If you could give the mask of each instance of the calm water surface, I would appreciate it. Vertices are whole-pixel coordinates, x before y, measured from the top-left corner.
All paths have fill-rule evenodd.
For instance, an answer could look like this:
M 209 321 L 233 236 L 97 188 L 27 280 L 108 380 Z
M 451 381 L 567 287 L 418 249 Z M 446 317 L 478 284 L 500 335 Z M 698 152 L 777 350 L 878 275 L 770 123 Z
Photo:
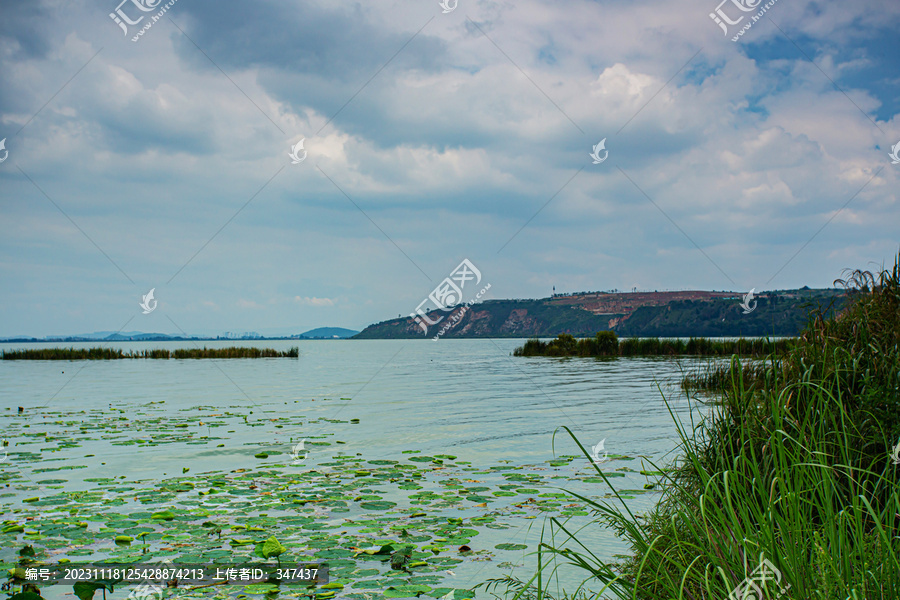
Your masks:
M 260 468 L 257 453 L 273 448 L 288 453 L 297 441 L 325 435 L 345 443 L 325 449 L 310 447 L 309 466 L 328 460 L 336 451 L 369 459 L 406 460 L 405 450 L 420 450 L 423 455 L 448 454 L 483 469 L 493 465 L 545 465 L 556 456 L 581 452 L 560 427 L 568 426 L 588 449 L 604 439 L 607 453 L 637 458 L 626 465 L 634 470 L 651 469 L 648 459 L 662 466 L 671 460 L 679 438 L 663 399 L 664 393 L 681 420 L 689 420 L 689 406 L 676 386 L 680 373 L 697 361 L 646 358 L 598 359 L 513 358 L 510 352 L 524 340 L 497 340 L 439 340 L 199 342 L 210 347 L 241 345 L 300 349 L 299 359 L 55 361 L 0 361 L 0 433 L 10 440 L 9 454 L 0 469 L 18 469 L 31 481 L 10 487 L 2 498 L 3 513 L 16 513 L 25 498 L 49 492 L 50 485 L 36 483 L 48 476 L 33 471 L 47 465 L 88 467 L 54 473 L 53 493 L 91 489 L 89 478 L 163 479 L 190 467 L 192 473 Z M 174 419 L 229 411 L 247 416 L 247 426 L 201 430 L 197 433 L 217 440 L 153 445 L 119 445 L 114 442 L 141 438 L 142 432 L 128 423 L 137 411 Z M 67 447 L 54 442 L 65 433 L 53 413 L 82 410 L 120 420 L 114 433 Z M 521 553 L 501 570 L 499 560 L 461 565 L 455 570 L 452 584 L 461 588 L 508 572 L 527 578 L 531 559 Z M 536 545 L 545 514 L 509 530 L 488 531 L 490 545 L 511 541 Z M 606 558 L 626 550 L 610 533 L 594 526 L 585 534 L 599 556 Z M 114 344 L 125 350 L 195 347 L 193 342 Z M 603 483 L 562 486 L 598 497 L 609 491 Z M 630 499 L 632 510 L 646 510 L 659 498 L 655 492 Z M 578 458 L 564 472 L 588 471 L 589 460 Z M 647 478 L 629 476 L 627 485 L 640 488 Z M 292 426 L 275 426 L 281 417 L 295 417 Z M 46 344 L 7 345 L 5 349 L 47 346 Z M 23 460 L 27 453 L 40 453 L 41 461 Z M 329 422 L 359 419 L 359 425 Z M 611 470 L 627 463 L 613 460 Z

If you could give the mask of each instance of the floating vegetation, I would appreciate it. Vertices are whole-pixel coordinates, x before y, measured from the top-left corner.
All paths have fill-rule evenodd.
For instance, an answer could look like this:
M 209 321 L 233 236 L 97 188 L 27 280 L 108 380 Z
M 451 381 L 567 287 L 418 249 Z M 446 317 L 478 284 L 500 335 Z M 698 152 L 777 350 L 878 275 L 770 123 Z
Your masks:
M 404 450 L 391 457 L 342 452 L 337 437 L 350 438 L 359 426 L 348 421 L 310 418 L 271 410 L 248 414 L 242 407 L 172 406 L 148 404 L 93 409 L 30 409 L 31 422 L 14 412 L 0 416 L 9 440 L 8 459 L 0 463 L 0 483 L 6 485 L 0 499 L 0 568 L 12 569 L 21 563 L 16 551 L 28 543 L 40 562 L 149 563 L 169 560 L 175 565 L 231 565 L 262 561 L 283 566 L 318 564 L 328 568 L 328 581 L 311 588 L 296 582 L 236 583 L 199 588 L 167 589 L 164 594 L 219 600 L 239 594 L 315 598 L 472 598 L 478 579 L 455 575 L 453 570 L 480 572 L 479 562 L 516 560 L 535 548 L 524 533 L 535 517 L 588 518 L 588 513 L 559 492 L 559 485 L 577 485 L 588 491 L 598 474 L 582 456 L 556 456 L 538 464 L 472 464 L 453 455 Z M 129 452 L 136 464 L 153 462 L 153 447 L 166 446 L 167 455 L 186 453 L 193 445 L 208 446 L 201 454 L 228 463 L 228 468 L 210 470 L 193 461 L 189 469 L 176 462 L 168 476 L 149 478 L 137 471 L 112 472 L 99 461 L 113 452 Z M 613 471 L 635 457 L 617 456 L 606 465 L 630 496 L 657 493 L 643 488 L 648 478 L 635 470 Z M 331 430 L 305 434 L 305 458 L 297 464 L 290 451 L 309 422 L 328 422 Z M 257 443 L 234 443 L 243 432 L 251 432 Z M 98 587 L 80 586 L 78 592 L 111 590 L 96 582 Z M 36 478 L 35 473 L 54 470 L 55 479 Z M 94 458 L 72 450 L 88 444 Z M 272 428 L 257 434 L 261 422 Z M 296 437 L 277 433 L 282 426 Z
M 163 349 L 144 350 L 124 352 L 120 349 L 95 347 L 88 349 L 78 349 L 71 347 L 3 351 L 0 356 L 4 360 L 104 360 L 127 359 L 220 359 L 243 358 L 299 358 L 299 347 L 293 347 L 286 351 L 280 351 L 269 348 L 241 347 L 177 349 L 173 350 Z
M 579 356 L 583 357 L 646 356 L 703 356 L 726 357 L 734 355 L 756 357 L 766 356 L 775 353 L 784 353 L 795 344 L 796 340 L 792 338 L 775 340 L 756 338 L 729 340 L 715 340 L 707 338 L 692 338 L 688 340 L 669 338 L 630 338 L 619 340 L 614 331 L 599 332 L 594 338 L 577 339 L 569 334 L 560 334 L 556 339 L 546 342 L 536 338 L 527 340 L 524 345 L 515 349 L 514 356 L 545 356 L 558 357 Z

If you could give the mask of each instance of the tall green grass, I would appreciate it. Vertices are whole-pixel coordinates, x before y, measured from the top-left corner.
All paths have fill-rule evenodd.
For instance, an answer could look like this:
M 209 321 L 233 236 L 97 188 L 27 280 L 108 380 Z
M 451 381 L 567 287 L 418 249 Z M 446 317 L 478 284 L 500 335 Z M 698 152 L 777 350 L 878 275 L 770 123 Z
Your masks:
M 777 371 L 780 364 L 778 355 L 770 355 L 767 359 L 743 361 L 736 356 L 727 361 L 709 362 L 684 375 L 681 381 L 681 387 L 688 392 L 704 391 L 711 392 L 725 392 L 740 381 L 740 385 L 746 388 L 766 385 L 767 378 Z
M 747 373 L 737 360 L 729 368 L 730 379 L 724 383 L 705 417 L 696 425 L 684 426 L 669 408 L 680 438 L 679 458 L 660 480 L 662 494 L 656 506 L 646 514 L 633 514 L 598 467 L 597 471 L 618 499 L 613 503 L 573 494 L 596 514 L 595 526 L 611 527 L 630 547 L 630 556 L 613 563 L 598 557 L 599 552 L 585 545 L 569 522 L 551 518 L 549 539 L 538 548 L 540 573 L 527 582 L 507 578 L 489 582 L 486 587 L 503 588 L 509 597 L 551 598 L 547 574 L 565 563 L 584 574 L 583 588 L 564 597 L 582 596 L 587 588 L 598 598 L 725 600 L 765 558 L 781 572 L 781 584 L 758 582 L 768 599 L 777 597 L 779 587 L 790 586 L 784 599 L 885 600 L 900 598 L 900 467 L 890 456 L 900 437 L 900 255 L 893 268 L 875 275 L 857 270 L 842 282 L 853 291 L 851 304 L 841 315 L 829 320 L 816 313 L 798 343 L 782 356 L 756 364 Z M 589 452 L 575 439 L 586 458 Z
M 70 347 L 4 351 L 0 355 L 3 360 L 104 360 L 127 359 L 201 359 L 260 358 L 299 357 L 299 347 L 293 347 L 286 351 L 279 351 L 269 348 L 239 347 L 178 349 L 174 350 L 160 349 L 131 351 L 126 353 L 119 349 L 97 347 L 86 349 L 77 349 Z

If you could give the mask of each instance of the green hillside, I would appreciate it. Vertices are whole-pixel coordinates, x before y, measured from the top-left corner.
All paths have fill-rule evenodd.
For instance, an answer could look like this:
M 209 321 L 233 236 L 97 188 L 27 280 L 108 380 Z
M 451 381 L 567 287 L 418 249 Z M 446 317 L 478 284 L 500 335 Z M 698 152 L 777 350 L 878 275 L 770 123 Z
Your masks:
M 776 295 L 770 298 L 758 297 L 756 310 L 745 315 L 739 304 L 729 300 L 687 301 L 672 302 L 662 307 L 640 307 L 615 331 L 622 337 L 717 337 L 740 336 L 748 337 L 796 335 L 807 325 L 809 310 L 814 309 L 825 311 L 830 308 L 840 310 L 845 304 L 845 297 L 836 295 L 833 290 L 795 290 L 790 293 L 798 297 Z
M 460 307 L 450 312 L 434 311 L 428 315 L 431 320 L 443 319 L 426 332 L 410 317 L 389 320 L 367 327 L 353 339 L 417 339 L 432 338 L 452 323 L 451 327 L 441 334 L 442 338 L 554 337 L 565 332 L 577 337 L 592 337 L 599 331 L 613 330 L 621 337 L 693 337 L 768 336 L 795 336 L 806 326 L 810 310 L 840 309 L 845 303 L 843 291 L 835 289 L 814 290 L 805 289 L 770 292 L 756 298 L 756 309 L 744 315 L 737 293 L 733 298 L 719 298 L 708 300 L 679 300 L 656 305 L 639 306 L 627 313 L 613 314 L 594 314 L 578 304 L 578 295 L 566 297 L 570 304 L 563 304 L 557 299 L 550 298 L 535 300 L 489 300 L 465 309 Z M 656 297 L 665 297 L 663 292 Z

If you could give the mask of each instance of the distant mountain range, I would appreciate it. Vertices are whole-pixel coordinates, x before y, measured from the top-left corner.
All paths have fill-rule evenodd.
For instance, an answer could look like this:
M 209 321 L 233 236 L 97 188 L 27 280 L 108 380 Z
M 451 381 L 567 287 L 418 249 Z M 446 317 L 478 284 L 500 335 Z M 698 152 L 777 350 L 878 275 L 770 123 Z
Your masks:
M 21 343 L 32 342 L 78 342 L 101 341 L 168 341 L 191 340 L 203 341 L 224 340 L 250 340 L 331 339 L 347 339 L 360 332 L 338 327 L 323 327 L 310 330 L 304 333 L 288 336 L 273 336 L 269 337 L 250 332 L 241 335 L 233 334 L 217 336 L 175 336 L 159 333 L 148 333 L 136 331 L 126 332 L 115 332 L 107 331 L 69 336 L 49 336 L 42 338 L 31 338 L 22 336 L 10 338 L 1 338 L 0 342 L 17 342 Z
M 359 333 L 358 331 L 337 327 L 323 327 L 307 331 L 299 336 L 303 339 L 344 339 L 349 338 Z
M 357 339 L 418 339 L 431 338 L 438 334 L 445 338 L 505 338 L 554 337 L 562 333 L 583 337 L 593 336 L 599 331 L 612 330 L 622 337 L 722 337 L 793 336 L 799 334 L 808 321 L 811 311 L 839 311 L 846 303 L 846 290 L 832 288 L 815 289 L 805 288 L 762 292 L 749 299 L 739 292 L 693 291 L 663 292 L 585 292 L 570 294 L 558 294 L 542 299 L 487 300 L 466 308 L 461 305 L 448 312 L 437 310 L 428 313 L 428 319 L 439 323 L 429 326 L 427 334 L 412 317 L 402 317 L 370 325 L 360 332 L 340 327 L 323 327 L 293 335 L 265 336 L 252 332 L 214 336 L 174 336 L 158 333 L 104 331 L 72 336 L 24 337 L 0 339 L 0 342 L 46 342 L 224 340 Z
M 442 338 L 554 337 L 562 332 L 582 337 L 594 336 L 598 331 L 612 330 L 622 337 L 688 337 L 793 336 L 801 332 L 813 310 L 832 311 L 841 309 L 846 301 L 846 291 L 837 289 L 804 289 L 764 292 L 747 299 L 741 293 L 700 291 L 615 293 L 593 292 L 555 295 L 549 298 L 533 300 L 488 300 L 467 308 L 460 306 L 448 312 L 436 310 L 427 314 L 429 321 L 441 321 L 429 327 L 427 333 L 410 317 L 389 320 L 366 327 L 353 339 L 409 339 L 433 337 L 449 325 Z

